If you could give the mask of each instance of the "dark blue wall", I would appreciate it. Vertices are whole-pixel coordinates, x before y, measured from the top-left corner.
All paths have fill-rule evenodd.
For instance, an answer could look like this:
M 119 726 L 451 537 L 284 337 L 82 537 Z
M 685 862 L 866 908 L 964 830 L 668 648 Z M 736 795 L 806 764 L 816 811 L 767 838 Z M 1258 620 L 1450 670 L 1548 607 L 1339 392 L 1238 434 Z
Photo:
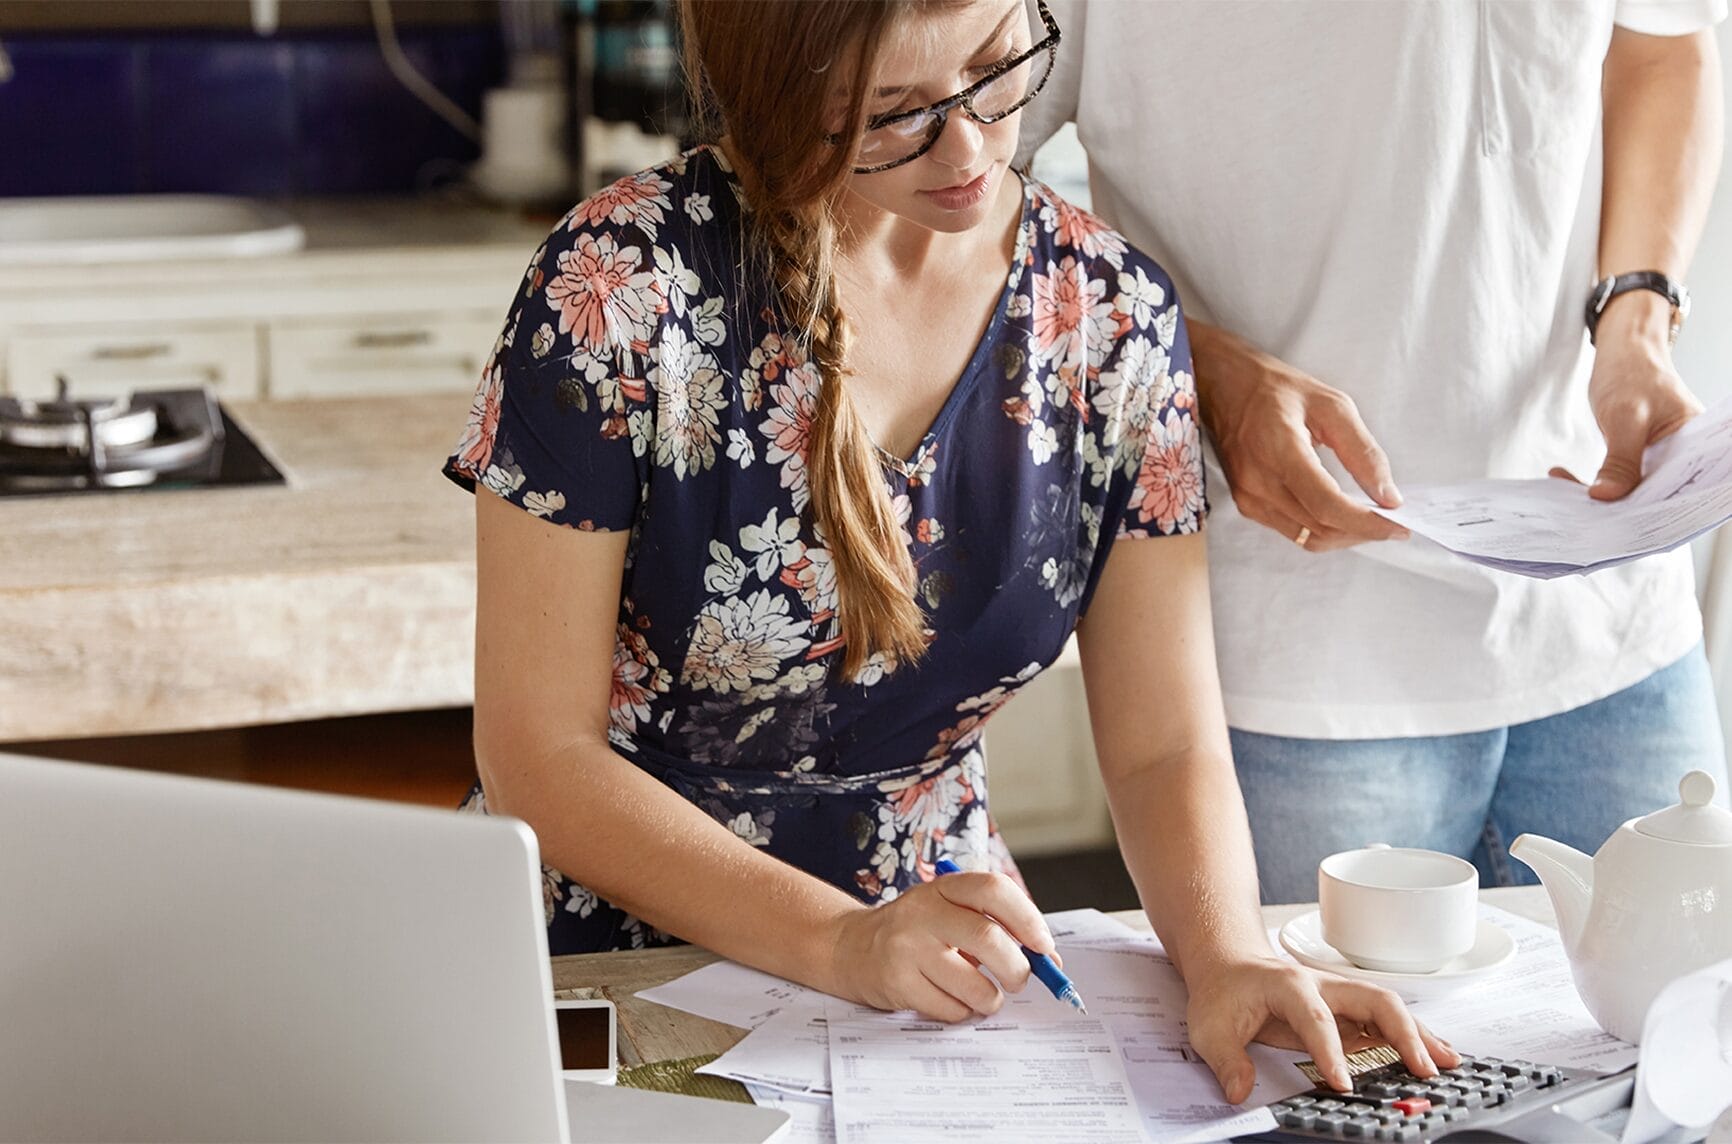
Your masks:
M 386 193 L 420 190 L 450 178 L 479 155 L 476 147 L 407 92 L 387 70 L 371 32 L 283 36 L 6 37 L 15 77 L 0 86 L 0 196 L 28 195 L 199 192 L 275 195 Z M 400 29 L 404 52 L 439 89 L 478 118 L 482 92 L 503 81 L 503 50 L 497 27 Z

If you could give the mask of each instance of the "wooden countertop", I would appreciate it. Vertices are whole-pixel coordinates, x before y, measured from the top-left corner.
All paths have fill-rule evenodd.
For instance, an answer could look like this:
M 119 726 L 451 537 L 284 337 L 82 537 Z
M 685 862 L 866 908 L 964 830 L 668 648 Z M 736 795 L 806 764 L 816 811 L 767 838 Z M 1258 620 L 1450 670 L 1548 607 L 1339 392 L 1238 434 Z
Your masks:
M 462 705 L 472 700 L 474 548 L 472 501 L 437 471 L 460 432 L 469 398 L 449 395 L 234 403 L 228 409 L 285 472 L 287 486 L 0 499 L 0 720 L 0 741 L 203 729 L 361 713 Z
M 658 985 L 718 960 L 717 956 L 696 946 L 677 947 L 553 958 L 554 989 L 597 989 L 617 1006 L 619 1023 L 619 1054 L 621 1067 L 723 1052 L 747 1036 L 747 1031 L 635 998 L 634 993 Z M 1556 925 L 1549 900 L 1542 886 L 1481 890 L 1481 901 L 1546 924 Z M 1265 923 L 1273 928 L 1316 906 L 1312 904 L 1263 907 Z M 1146 932 L 1151 928 L 1141 911 L 1133 910 L 1110 915 Z

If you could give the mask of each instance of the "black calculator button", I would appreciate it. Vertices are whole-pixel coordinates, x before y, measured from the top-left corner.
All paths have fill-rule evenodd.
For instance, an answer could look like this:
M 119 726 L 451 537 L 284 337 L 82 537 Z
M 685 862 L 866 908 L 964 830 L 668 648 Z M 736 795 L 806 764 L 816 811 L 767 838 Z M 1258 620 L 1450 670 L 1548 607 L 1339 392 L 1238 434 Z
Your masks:
M 1369 1117 L 1360 1116 L 1348 1120 L 1342 1127 L 1342 1131 L 1345 1136 L 1353 1138 L 1369 1138 L 1373 1137 L 1378 1126 L 1377 1122 Z
M 1317 1102 L 1314 1106 L 1320 1113 L 1329 1112 L 1338 1112 L 1346 1106 L 1341 1101 L 1333 1099 L 1325 1099 Z
M 1517 1094 L 1532 1087 L 1534 1082 L 1528 1076 L 1520 1074 L 1506 1078 L 1505 1085 Z
M 1318 1114 L 1308 1108 L 1284 1111 L 1280 1116 L 1280 1122 L 1284 1127 L 1303 1129 L 1311 1129 L 1315 1124 L 1318 1118 Z
M 1329 1111 L 1319 1114 L 1314 1125 L 1316 1131 L 1334 1134 L 1338 1133 L 1341 1128 L 1350 1118 L 1346 1113 L 1338 1111 Z
M 1295 1096 L 1280 1103 L 1287 1108 L 1304 1108 L 1314 1106 L 1317 1102 L 1315 1098 L 1304 1096 Z

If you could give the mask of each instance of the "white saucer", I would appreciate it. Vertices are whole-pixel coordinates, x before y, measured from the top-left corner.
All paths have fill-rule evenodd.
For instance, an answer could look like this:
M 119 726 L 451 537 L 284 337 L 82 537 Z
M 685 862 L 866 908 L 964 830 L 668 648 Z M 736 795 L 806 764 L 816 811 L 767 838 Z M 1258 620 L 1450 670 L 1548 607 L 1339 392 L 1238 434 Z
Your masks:
M 1408 1002 L 1431 1000 L 1448 995 L 1493 973 L 1512 959 L 1515 952 L 1515 941 L 1505 930 L 1489 920 L 1480 919 L 1475 944 L 1468 952 L 1448 962 L 1431 974 L 1410 974 L 1367 970 L 1355 966 L 1322 938 L 1320 911 L 1312 910 L 1287 922 L 1279 932 L 1280 944 L 1302 965 L 1348 978 L 1372 983 L 1391 989 Z

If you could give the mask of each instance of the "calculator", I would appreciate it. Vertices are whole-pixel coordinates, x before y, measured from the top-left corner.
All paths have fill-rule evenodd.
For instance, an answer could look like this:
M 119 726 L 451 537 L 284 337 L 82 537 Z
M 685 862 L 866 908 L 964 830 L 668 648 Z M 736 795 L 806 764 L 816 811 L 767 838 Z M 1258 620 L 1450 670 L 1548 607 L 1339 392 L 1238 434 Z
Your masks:
M 1351 1094 L 1320 1087 L 1268 1106 L 1278 1124 L 1276 1131 L 1239 1139 L 1261 1141 L 1302 1140 L 1428 1142 L 1453 1140 L 1559 1142 L 1615 1141 L 1618 1133 L 1602 1123 L 1630 1104 L 1636 1070 L 1607 1075 L 1510 1059 L 1464 1056 L 1460 1065 L 1427 1080 L 1415 1076 L 1397 1062 L 1357 1074 Z

